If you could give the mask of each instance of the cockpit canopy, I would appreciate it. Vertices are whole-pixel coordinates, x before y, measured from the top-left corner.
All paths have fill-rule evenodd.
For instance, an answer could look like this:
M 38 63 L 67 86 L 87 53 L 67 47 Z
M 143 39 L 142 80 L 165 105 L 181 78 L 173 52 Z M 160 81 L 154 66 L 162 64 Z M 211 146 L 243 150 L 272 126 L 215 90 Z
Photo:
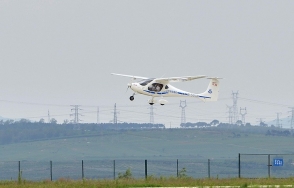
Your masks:
M 152 83 L 152 84 L 148 86 L 148 90 L 151 91 L 158 92 L 162 90 L 163 86 L 163 84 L 159 83 Z M 149 79 L 144 79 L 139 82 L 139 83 L 141 86 L 145 86 L 147 85 L 155 79 L 156 78 L 151 78 Z
M 145 86 L 154 80 L 156 78 L 151 78 L 149 79 L 144 79 L 139 82 L 140 85 Z

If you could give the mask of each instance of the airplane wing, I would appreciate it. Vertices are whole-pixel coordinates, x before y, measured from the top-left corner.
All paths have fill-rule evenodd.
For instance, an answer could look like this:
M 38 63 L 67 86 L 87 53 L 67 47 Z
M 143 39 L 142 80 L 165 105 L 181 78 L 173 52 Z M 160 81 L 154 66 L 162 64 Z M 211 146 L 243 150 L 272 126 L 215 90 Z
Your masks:
M 203 75 L 199 75 L 201 76 L 191 76 L 177 77 L 161 78 L 154 79 L 153 82 L 161 83 L 164 84 L 168 84 L 170 82 L 180 82 L 191 81 L 197 79 L 204 78 L 207 76 Z
M 134 80 L 137 79 L 149 79 L 146 77 L 137 76 L 129 75 L 125 75 L 121 74 L 111 73 L 113 75 L 121 76 L 133 78 Z

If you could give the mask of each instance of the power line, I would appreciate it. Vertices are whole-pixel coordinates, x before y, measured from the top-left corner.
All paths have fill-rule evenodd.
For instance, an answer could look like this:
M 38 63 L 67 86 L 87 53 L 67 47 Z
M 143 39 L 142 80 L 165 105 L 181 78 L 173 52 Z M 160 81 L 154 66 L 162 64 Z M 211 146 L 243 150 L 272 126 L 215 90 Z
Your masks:
M 0 102 L 13 103 L 21 104 L 26 105 L 46 106 L 66 107 L 70 106 L 72 105 L 66 104 L 61 104 L 43 103 L 26 102 L 22 101 L 15 101 L 0 99 Z M 250 102 L 263 104 L 265 105 L 269 105 L 285 107 L 291 107 L 292 106 L 283 104 L 269 102 L 253 99 L 238 97 L 238 99 Z M 143 105 L 139 104 L 137 105 L 124 105 L 119 107 L 139 107 Z M 97 107 L 97 105 L 92 105 L 82 104 L 83 107 Z M 192 104 L 197 103 L 204 103 L 201 101 L 191 101 L 190 103 Z M 221 101 L 230 99 L 232 98 L 219 98 L 218 101 Z M 101 107 L 110 107 L 110 105 L 98 105 Z M 176 105 L 179 103 L 169 103 L 169 105 Z
M 11 101 L 7 100 L 0 100 L 0 102 L 4 102 L 15 103 L 26 105 L 50 106 L 67 107 L 71 106 L 72 105 L 68 105 L 48 104 L 37 103 L 27 102 Z M 259 103 L 259 104 L 276 106 L 289 107 L 288 105 L 281 104 L 268 102 L 250 99 L 244 98 L 240 98 L 238 95 L 238 99 L 254 103 Z M 176 113 L 176 108 L 170 108 L 172 109 L 167 109 L 162 115 L 158 114 L 158 116 L 164 117 L 168 117 L 166 116 L 177 118 L 177 121 L 181 118 L 181 122 L 183 117 L 186 117 L 184 118 L 186 121 L 187 115 L 184 111 L 185 116 L 181 116 L 180 118 L 179 116 L 167 115 L 169 114 Z M 139 104 L 137 105 L 127 105 L 121 106 L 119 107 L 124 107 L 128 109 L 133 108 L 133 107 L 136 108 L 141 106 L 143 105 Z M 86 112 L 89 113 L 97 113 L 97 123 L 99 118 L 99 122 L 101 121 L 101 114 L 98 118 L 99 114 L 96 112 L 99 111 L 95 109 L 93 112 Z M 46 119 L 45 117 L 47 117 L 51 115 L 51 118 L 53 115 L 51 114 L 49 113 L 49 109 L 48 111 L 48 115 L 43 116 L 33 117 L 26 117 L 29 118 L 34 118 L 43 117 Z M 97 108 L 97 105 L 83 105 L 83 109 L 85 107 L 93 107 Z M 204 103 L 200 101 L 198 101 L 193 101 L 190 103 Z M 105 107 L 110 108 L 109 104 L 104 106 L 99 106 L 101 107 Z M 177 103 L 169 103 L 169 105 L 175 105 L 179 103 Z M 227 98 L 223 98 L 219 100 L 225 100 L 229 98 Z M 100 109 L 99 112 L 100 114 L 102 111 L 106 111 Z M 114 108 L 112 106 L 111 109 L 107 110 L 108 111 L 109 111 Z M 61 114 L 59 115 L 54 115 L 55 116 L 62 116 Z M 95 118 L 92 119 L 94 120 L 90 120 L 95 122 Z M 193 116 L 189 118 L 195 119 Z M 293 127 L 292 119 L 291 121 L 292 125 L 291 126 Z M 83 111 L 83 115 L 85 113 L 87 113 Z M 131 116 L 130 116 L 130 118 L 135 118 Z M 199 112 L 201 114 L 202 112 L 203 111 Z M 253 114 L 249 115 L 251 117 L 252 115 Z M 142 113 L 140 114 L 144 114 L 146 113 Z M 212 113 L 208 113 L 208 115 L 210 114 Z M 202 116 L 200 115 L 198 114 L 198 116 Z M 226 117 L 222 117 L 220 118 L 224 118 Z M 168 110 L 168 113 L 165 113 L 167 112 Z M 249 117 L 247 116 L 246 116 L 247 118 Z M 229 120 L 230 122 L 230 117 Z
M 242 100 L 250 102 L 262 104 L 267 105 L 277 106 L 286 107 L 291 107 L 288 105 L 282 104 L 269 102 L 252 99 L 244 98 L 239 97 L 240 100 Z
M 18 101 L 4 100 L 0 100 L 0 102 L 13 103 L 28 105 L 32 105 L 43 106 L 54 106 L 63 107 L 67 107 L 71 105 L 67 105 L 53 104 L 40 103 L 26 102 Z
M 67 104 L 59 104 L 43 103 L 26 102 L 22 101 L 15 101 L 0 99 L 0 102 L 11 103 L 21 104 L 26 105 L 45 106 L 49 106 L 64 107 L 68 107 L 72 105 Z M 139 107 L 143 105 L 139 104 L 137 105 L 124 105 L 119 107 Z M 86 107 L 97 107 L 97 105 L 93 105 L 81 104 L 81 106 Z M 219 98 L 218 101 L 230 99 L 231 98 Z M 110 105 L 98 105 L 101 107 L 110 107 Z M 189 102 L 192 103 L 204 103 L 201 101 L 195 101 L 193 102 Z M 169 103 L 169 105 L 176 105 L 179 103 Z

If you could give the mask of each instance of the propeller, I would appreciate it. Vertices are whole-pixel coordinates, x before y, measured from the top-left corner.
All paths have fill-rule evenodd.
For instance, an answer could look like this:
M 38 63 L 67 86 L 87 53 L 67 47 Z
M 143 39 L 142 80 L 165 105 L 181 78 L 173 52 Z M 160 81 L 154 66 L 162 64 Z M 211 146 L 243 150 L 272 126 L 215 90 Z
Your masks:
M 129 83 L 126 85 L 128 86 L 126 92 L 127 92 L 130 87 L 131 89 L 131 85 L 133 84 Z M 132 82 L 137 79 L 133 77 L 132 79 L 131 77 L 131 82 Z
M 131 83 L 128 83 L 127 86 L 128 86 L 126 91 L 126 93 L 131 86 Z

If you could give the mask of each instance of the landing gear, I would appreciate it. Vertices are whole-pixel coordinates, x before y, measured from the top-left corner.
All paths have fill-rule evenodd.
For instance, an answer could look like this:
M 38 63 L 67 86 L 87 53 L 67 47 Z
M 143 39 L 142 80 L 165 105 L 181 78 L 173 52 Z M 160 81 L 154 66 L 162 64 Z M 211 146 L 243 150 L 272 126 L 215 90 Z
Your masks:
M 151 105 L 152 105 L 156 102 L 153 97 L 147 102 Z
M 168 103 L 168 101 L 162 98 L 159 100 L 160 105 L 164 105 Z
M 135 93 L 133 93 L 132 97 L 131 95 L 129 99 L 132 101 L 134 100 L 134 97 Z

